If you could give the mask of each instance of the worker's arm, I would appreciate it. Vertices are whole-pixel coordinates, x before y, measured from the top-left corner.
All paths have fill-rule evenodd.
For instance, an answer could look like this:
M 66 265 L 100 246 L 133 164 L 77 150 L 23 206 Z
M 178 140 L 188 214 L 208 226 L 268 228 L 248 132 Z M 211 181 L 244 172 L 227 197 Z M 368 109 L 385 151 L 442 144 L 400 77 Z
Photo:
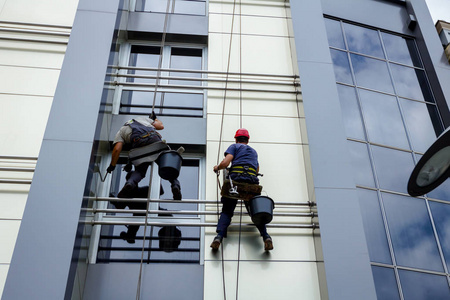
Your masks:
M 155 129 L 159 130 L 163 130 L 164 129 L 164 125 L 163 124 L 159 119 L 155 119 L 152 125 L 156 128 Z
M 214 166 L 213 171 L 217 173 L 220 169 L 224 169 L 228 167 L 228 166 L 232 161 L 234 157 L 233 155 L 228 153 L 219 165 Z
M 114 170 L 120 155 L 123 146 L 123 142 L 117 142 L 114 146 L 112 153 L 112 156 L 110 165 L 107 170 L 108 173 L 110 173 Z

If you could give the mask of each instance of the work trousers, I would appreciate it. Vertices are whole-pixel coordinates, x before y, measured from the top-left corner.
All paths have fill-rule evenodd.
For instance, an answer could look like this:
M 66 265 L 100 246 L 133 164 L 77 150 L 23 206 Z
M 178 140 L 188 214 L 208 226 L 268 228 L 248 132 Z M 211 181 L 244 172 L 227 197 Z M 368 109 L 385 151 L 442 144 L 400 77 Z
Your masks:
M 128 179 L 127 178 L 127 183 L 131 184 L 133 187 L 137 187 L 139 182 L 144 178 L 150 165 L 150 163 L 143 163 L 136 167 L 134 171 L 130 172 L 130 175 Z M 169 180 L 169 183 L 170 181 L 172 187 L 176 186 L 180 187 L 180 183 L 177 179 Z

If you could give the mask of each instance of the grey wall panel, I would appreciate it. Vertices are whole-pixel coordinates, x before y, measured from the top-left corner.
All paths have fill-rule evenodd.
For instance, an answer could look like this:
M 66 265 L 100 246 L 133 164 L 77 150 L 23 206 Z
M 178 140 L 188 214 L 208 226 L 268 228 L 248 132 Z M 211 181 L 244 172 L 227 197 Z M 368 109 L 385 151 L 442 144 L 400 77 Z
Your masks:
M 203 299 L 203 266 L 187 264 L 144 264 L 142 275 L 141 299 L 160 299 L 169 300 L 192 299 L 199 300 Z M 130 264 L 113 263 L 109 264 L 97 264 L 89 266 L 88 275 L 85 289 L 84 300 L 112 300 L 135 299 L 136 295 L 139 272 L 139 264 Z
M 84 8 L 77 11 L 72 31 L 62 68 L 39 157 L 35 171 L 4 290 L 2 300 L 31 299 L 43 299 L 58 300 L 65 299 L 66 291 L 71 290 L 68 281 L 74 246 L 81 206 L 86 186 L 86 176 L 88 172 L 106 68 L 117 14 L 118 0 L 80 0 L 79 6 Z
M 168 21 L 167 33 L 172 34 L 199 35 L 207 36 L 208 32 L 208 18 L 205 16 L 183 15 L 171 14 Z M 153 32 L 162 33 L 164 29 L 165 14 L 144 12 L 132 12 L 129 17 L 128 30 L 131 31 Z M 186 26 L 187 23 L 190 26 Z
M 324 263 L 329 299 L 376 299 L 376 295 L 359 207 L 347 145 L 346 138 L 336 86 L 333 67 L 329 50 L 323 15 L 321 1 L 298 0 L 291 2 L 291 10 L 297 55 L 299 72 L 302 90 L 315 189 L 315 196 L 317 201 Z M 329 0 L 323 4 L 325 8 L 328 2 L 335 7 Z M 341 7 L 343 1 L 336 1 Z M 328 14 L 332 12 L 328 6 Z
M 326 14 L 359 23 L 387 30 L 407 34 L 413 33 L 408 28 L 407 23 L 408 15 L 406 10 L 405 3 L 394 3 L 390 1 L 382 0 L 321 0 L 324 14 Z
M 163 137 L 168 143 L 181 144 L 204 145 L 206 144 L 206 118 L 168 117 L 160 117 L 159 119 L 163 122 L 165 129 L 160 132 Z M 113 141 L 116 133 L 124 123 L 134 117 L 129 115 L 114 115 L 110 133 L 110 141 Z

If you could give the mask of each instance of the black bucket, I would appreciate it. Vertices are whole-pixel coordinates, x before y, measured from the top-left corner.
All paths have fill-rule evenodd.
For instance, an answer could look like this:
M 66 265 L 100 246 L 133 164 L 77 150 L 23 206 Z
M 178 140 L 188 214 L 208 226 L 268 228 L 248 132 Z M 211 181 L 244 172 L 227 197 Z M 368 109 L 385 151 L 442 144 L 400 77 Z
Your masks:
M 274 201 L 270 197 L 258 195 L 249 200 L 250 211 L 250 215 L 252 220 L 254 224 L 258 226 L 267 224 L 271 222 L 273 218 Z
M 182 157 L 177 151 L 173 150 L 172 150 L 162 152 L 161 153 L 156 161 L 159 167 L 158 173 L 160 177 L 166 180 L 173 180 L 178 178 L 181 167 L 182 161 Z

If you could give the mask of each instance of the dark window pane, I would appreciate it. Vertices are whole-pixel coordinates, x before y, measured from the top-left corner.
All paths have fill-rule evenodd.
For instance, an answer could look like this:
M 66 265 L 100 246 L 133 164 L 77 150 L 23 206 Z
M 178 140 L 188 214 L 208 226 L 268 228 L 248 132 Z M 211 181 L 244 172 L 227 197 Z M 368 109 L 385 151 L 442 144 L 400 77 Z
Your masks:
M 170 68 L 174 69 L 189 70 L 202 70 L 202 49 L 176 48 L 171 48 L 171 55 Z M 170 72 L 170 76 L 181 77 L 200 78 L 202 77 L 201 73 L 175 72 Z M 170 80 L 169 83 L 179 85 L 202 85 L 201 81 L 195 80 L 196 81 L 186 80 Z
M 394 64 L 390 64 L 396 89 L 396 93 L 400 96 L 423 101 L 434 102 L 428 87 L 428 83 L 424 71 Z
M 376 289 L 377 299 L 384 300 L 395 300 L 400 299 L 394 271 L 393 269 L 387 268 L 382 267 L 372 266 L 372 271 L 374 279 L 375 287 Z
M 330 49 L 331 55 L 333 62 L 334 70 L 337 83 L 338 82 L 353 84 L 353 80 L 351 74 L 350 67 L 348 59 L 347 52 L 340 51 L 332 49 Z
M 399 275 L 403 293 L 405 300 L 430 300 L 434 299 L 438 300 L 445 299 L 450 299 L 450 295 L 448 283 L 446 277 L 437 275 L 421 273 L 412 271 L 399 270 Z
M 345 45 L 342 31 L 341 26 L 339 21 L 329 19 L 325 19 L 325 24 L 327 32 L 328 40 L 330 46 L 338 48 L 345 49 Z
M 448 269 L 450 269 L 450 209 L 450 205 L 448 204 L 438 203 L 433 201 L 429 201 L 429 203 L 436 228 L 440 243 Z
M 367 146 L 365 143 L 363 143 L 348 141 L 348 145 L 350 153 L 351 161 L 353 166 L 355 179 L 355 184 L 368 187 L 375 187 L 375 184 Z
M 362 189 L 358 189 L 358 195 L 363 222 L 365 234 L 369 252 L 370 260 L 373 262 L 392 264 L 386 233 L 378 199 L 377 192 Z
M 425 201 L 422 199 L 383 193 L 382 196 L 396 260 L 398 265 L 436 271 L 443 271 L 442 262 L 438 250 L 436 240 L 434 235 Z
M 407 193 L 407 183 L 414 166 L 414 164 L 411 153 L 376 146 L 372 146 L 372 152 L 374 157 L 374 161 L 376 173 L 381 189 L 390 190 L 400 192 Z
M 433 113 L 433 117 L 437 116 L 436 107 L 433 105 L 428 105 L 424 103 L 402 99 L 400 100 L 402 107 L 413 146 L 413 150 L 420 152 L 425 152 L 431 145 L 436 139 L 436 135 L 432 121 L 430 117 L 430 112 Z
M 397 62 L 408 65 L 414 66 L 421 67 L 415 46 L 414 40 L 408 39 L 398 36 L 386 33 L 382 33 L 382 37 L 387 54 L 389 60 Z
M 341 107 L 342 114 L 345 127 L 348 138 L 349 137 L 365 140 L 365 136 L 359 106 L 356 95 L 356 91 L 355 88 L 342 85 L 337 85 Z
M 363 113 L 369 141 L 372 142 L 406 149 L 410 149 L 404 125 L 399 108 L 396 97 L 360 89 L 359 91 Z
M 361 56 L 359 55 L 351 54 L 351 59 L 353 66 L 357 85 L 368 88 L 385 92 L 393 93 L 393 89 L 392 82 L 390 78 L 386 62 Z
M 129 62 L 129 66 L 133 67 L 150 68 L 158 68 L 159 63 L 160 51 L 160 47 L 146 46 L 139 46 L 133 45 L 131 49 L 130 57 Z M 151 76 L 156 76 L 156 71 L 130 70 L 128 70 L 128 74 L 140 75 Z M 127 78 L 127 82 L 146 83 L 154 83 L 156 79 L 131 78 Z
M 377 57 L 384 58 L 380 39 L 377 31 L 362 27 L 350 24 L 344 23 L 344 29 L 348 45 L 350 51 L 352 51 Z

